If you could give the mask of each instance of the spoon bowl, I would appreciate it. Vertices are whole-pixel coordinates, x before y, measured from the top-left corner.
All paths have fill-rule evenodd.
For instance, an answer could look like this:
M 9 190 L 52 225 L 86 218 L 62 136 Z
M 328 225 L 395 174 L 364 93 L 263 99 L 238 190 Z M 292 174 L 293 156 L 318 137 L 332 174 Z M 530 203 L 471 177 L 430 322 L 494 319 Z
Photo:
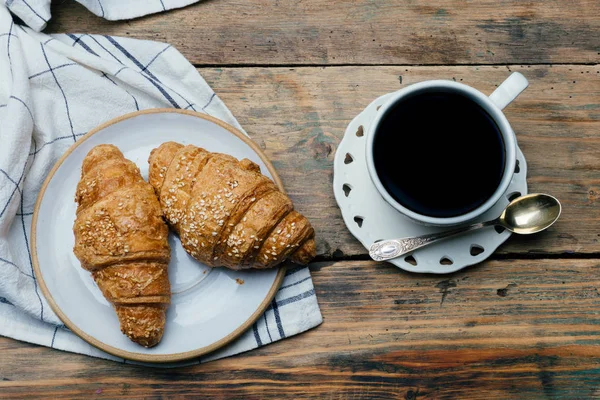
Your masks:
M 561 206 L 559 201 L 552 196 L 545 194 L 532 194 L 520 197 L 512 201 L 503 212 L 497 223 L 514 233 L 521 234 L 533 234 L 544 230 L 554 224 L 561 214 Z

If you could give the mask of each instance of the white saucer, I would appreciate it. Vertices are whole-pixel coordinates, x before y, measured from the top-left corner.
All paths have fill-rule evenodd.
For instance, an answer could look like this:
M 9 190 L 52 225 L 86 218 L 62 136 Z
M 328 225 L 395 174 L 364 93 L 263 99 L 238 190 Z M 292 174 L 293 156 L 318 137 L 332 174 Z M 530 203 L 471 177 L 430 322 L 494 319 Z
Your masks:
M 32 252 L 35 272 L 42 290 L 53 310 L 72 331 L 93 345 L 116 356 L 143 362 L 174 362 L 196 357 L 210 352 L 230 342 L 247 330 L 269 305 L 281 283 L 285 272 L 285 268 L 248 271 L 234 271 L 223 268 L 212 269 L 196 261 L 185 252 L 176 236 L 170 232 L 171 258 L 169 268 L 172 296 L 163 338 L 157 346 L 147 349 L 131 341 L 121 333 L 117 316 L 87 271 L 83 270 L 73 252 L 74 238 L 72 228 L 75 217 L 76 204 L 73 200 L 84 157 L 94 146 L 104 143 L 115 144 L 131 160 L 139 166 L 143 176 L 147 177 L 149 152 L 164 142 L 171 141 L 200 146 L 212 151 L 227 153 L 239 159 L 247 158 L 257 163 L 265 175 L 271 178 L 282 188 L 281 182 L 273 167 L 258 147 L 240 132 L 223 122 L 199 113 L 169 109 L 152 109 L 119 117 L 93 130 L 74 144 L 56 164 L 42 187 L 34 213 L 32 232 Z
M 389 93 L 376 99 L 349 124 L 342 141 L 337 150 L 334 162 L 334 194 L 348 229 L 367 249 L 378 240 L 416 236 L 440 231 L 444 228 L 424 226 L 414 222 L 401 214 L 387 203 L 377 191 L 369 176 L 365 156 L 366 133 L 379 108 L 393 93 Z M 498 232 L 495 227 L 488 227 L 480 230 L 455 237 L 427 246 L 408 255 L 389 261 L 400 268 L 412 272 L 441 274 L 454 272 L 487 259 L 512 234 L 506 230 Z M 513 196 L 528 194 L 526 181 L 527 165 L 521 150 L 517 148 L 517 167 L 506 193 L 487 213 L 480 217 L 479 221 L 493 219 L 500 215 Z M 402 152 L 411 150 L 399 149 L 399 157 Z

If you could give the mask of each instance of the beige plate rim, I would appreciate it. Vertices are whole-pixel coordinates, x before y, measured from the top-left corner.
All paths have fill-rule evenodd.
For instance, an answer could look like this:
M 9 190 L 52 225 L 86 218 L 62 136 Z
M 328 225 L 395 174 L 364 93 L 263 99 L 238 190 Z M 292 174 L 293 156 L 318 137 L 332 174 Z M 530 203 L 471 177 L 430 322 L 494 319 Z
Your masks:
M 36 228 L 40 205 L 48 185 L 63 162 L 77 147 L 93 135 L 114 124 L 146 114 L 169 113 L 183 114 L 207 120 L 220 126 L 236 136 L 249 146 L 261 159 L 265 164 L 278 188 L 283 192 L 284 190 L 282 182 L 272 164 L 256 143 L 251 140 L 237 129 L 216 118 L 193 111 L 176 109 L 160 108 L 133 112 L 110 120 L 93 129 L 71 146 L 54 165 L 44 182 L 37 198 L 32 219 L 31 236 L 31 248 L 33 267 L 41 290 L 52 309 L 68 328 L 88 343 L 112 355 L 126 359 L 142 362 L 165 363 L 189 360 L 210 353 L 234 340 L 249 328 L 264 312 L 274 297 L 284 278 L 286 269 L 284 266 L 280 267 L 278 273 L 272 286 L 265 298 L 256 311 L 242 324 L 234 331 L 220 340 L 208 346 L 186 352 L 163 355 L 146 354 L 127 351 L 108 345 L 82 331 L 63 313 L 54 300 L 45 283 L 40 269 L 37 255 L 36 234 Z

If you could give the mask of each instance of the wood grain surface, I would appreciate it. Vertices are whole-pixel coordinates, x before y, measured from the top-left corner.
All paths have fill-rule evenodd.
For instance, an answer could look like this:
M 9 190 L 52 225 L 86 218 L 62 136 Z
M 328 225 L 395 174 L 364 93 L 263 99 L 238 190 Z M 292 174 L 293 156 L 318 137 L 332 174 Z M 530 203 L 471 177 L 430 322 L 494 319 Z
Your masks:
M 191 61 L 273 162 L 296 206 L 315 224 L 318 240 L 318 258 L 310 267 L 325 323 L 314 330 L 238 356 L 196 366 L 167 370 L 121 364 L 63 352 L 0 337 L 0 399 L 77 398 L 230 398 L 251 399 L 274 398 L 488 399 L 492 398 L 573 399 L 600 398 L 600 3 L 596 0 L 499 1 L 417 0 L 398 2 L 387 0 L 324 1 L 206 0 L 189 7 L 130 21 L 112 22 L 102 20 L 71 0 L 54 1 L 48 32 L 99 33 L 171 42 Z M 520 71 L 530 80 L 530 87 L 505 110 L 528 162 L 529 191 L 556 195 L 564 205 L 562 219 L 548 231 L 531 237 L 513 237 L 488 261 L 447 276 L 409 274 L 387 264 L 368 261 L 364 248 L 347 232 L 331 191 L 334 154 L 349 121 L 376 97 L 426 79 L 454 79 L 490 94 L 513 71 Z
M 186 8 L 123 23 L 105 21 L 71 0 L 54 2 L 49 29 L 54 32 L 78 32 L 107 34 L 163 41 L 175 45 L 192 63 L 200 65 L 272 65 L 283 64 L 306 65 L 359 64 L 502 64 L 529 63 L 597 63 L 600 58 L 600 3 L 596 0 L 547 0 L 543 1 L 497 0 L 466 1 L 462 0 L 440 0 L 433 2 L 426 0 L 397 1 L 383 0 L 298 0 L 276 1 L 254 0 L 205 0 Z
M 505 256 L 545 254 L 573 256 L 577 254 L 600 254 L 600 137 L 598 133 L 600 118 L 600 66 L 492 66 L 417 67 L 391 66 L 381 67 L 221 68 L 199 69 L 202 75 L 231 109 L 253 139 L 261 145 L 274 164 L 297 208 L 311 220 L 317 230 L 318 254 L 326 258 L 366 255 L 366 251 L 345 227 L 331 189 L 333 173 L 332 165 L 336 149 L 350 120 L 378 96 L 426 79 L 451 79 L 468 84 L 489 94 L 513 71 L 520 71 L 530 80 L 530 87 L 505 110 L 528 162 L 529 192 L 545 192 L 557 196 L 563 204 L 563 215 L 557 224 L 542 234 L 525 237 L 511 238 L 497 253 Z
M 387 264 L 356 261 L 314 263 L 311 267 L 324 321 L 320 327 L 306 333 L 242 355 L 205 364 L 171 370 L 154 369 L 120 364 L 16 342 L 0 337 L 0 396 L 7 398 L 153 398 L 188 397 L 261 399 L 286 397 L 295 398 L 395 398 L 408 399 L 445 398 L 489 399 L 493 397 L 586 399 L 600 396 L 600 315 L 600 262 L 596 260 L 503 260 L 490 262 L 447 277 L 404 273 Z

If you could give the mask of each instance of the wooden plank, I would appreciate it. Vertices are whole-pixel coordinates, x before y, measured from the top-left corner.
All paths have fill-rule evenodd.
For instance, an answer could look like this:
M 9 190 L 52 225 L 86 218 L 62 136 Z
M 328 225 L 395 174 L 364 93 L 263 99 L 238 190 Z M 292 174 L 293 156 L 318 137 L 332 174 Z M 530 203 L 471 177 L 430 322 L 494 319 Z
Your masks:
M 517 135 L 519 144 L 528 161 L 530 192 L 546 192 L 557 196 L 563 203 L 563 215 L 557 224 L 546 232 L 528 237 L 513 237 L 500 249 L 499 253 L 524 255 L 547 254 L 600 253 L 600 206 L 600 137 L 598 133 L 600 117 L 600 66 L 596 66 L 422 67 L 230 68 L 206 68 L 199 71 L 229 107 L 254 140 L 259 143 L 273 162 L 298 209 L 307 215 L 316 228 L 319 255 L 340 257 L 366 254 L 365 250 L 346 229 L 332 193 L 332 163 L 336 149 L 350 120 L 374 99 L 383 94 L 426 79 L 451 79 L 471 85 L 489 94 L 513 71 L 520 71 L 530 79 L 530 87 L 505 111 Z
M 54 2 L 49 32 L 83 32 L 126 36 L 167 42 L 175 46 L 194 63 L 200 65 L 230 64 L 261 65 L 303 64 L 312 65 L 355 64 L 475 64 L 555 63 L 595 63 L 600 59 L 600 3 L 596 0 L 571 0 L 566 6 L 564 0 L 550 0 L 539 2 L 482 0 L 474 2 L 451 0 L 436 1 L 434 6 L 429 0 L 398 2 L 381 0 L 331 1 L 312 0 L 279 2 L 259 0 L 201 1 L 186 8 L 122 23 L 104 21 L 73 1 Z
M 312 331 L 242 355 L 201 365 L 170 370 L 153 369 L 99 360 L 0 338 L 0 398 L 59 398 L 90 397 L 98 392 L 98 397 L 151 398 L 178 396 L 217 398 L 281 398 L 282 394 L 295 398 L 466 398 L 473 399 L 504 398 L 592 398 L 600 396 L 600 316 L 600 260 L 511 260 L 490 262 L 447 277 L 404 273 L 391 265 L 368 262 L 317 263 L 312 265 L 315 286 L 325 322 Z

